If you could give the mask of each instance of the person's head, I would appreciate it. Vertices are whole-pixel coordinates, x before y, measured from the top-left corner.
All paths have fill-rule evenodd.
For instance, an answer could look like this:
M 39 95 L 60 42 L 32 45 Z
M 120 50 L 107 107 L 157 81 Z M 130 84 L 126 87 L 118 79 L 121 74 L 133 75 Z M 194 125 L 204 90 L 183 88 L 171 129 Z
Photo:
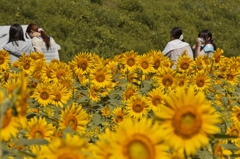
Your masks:
M 212 39 L 212 33 L 208 30 L 203 30 L 199 33 L 198 37 L 207 42 L 207 41 L 211 41 Z
M 204 29 L 206 30 L 201 30 L 203 31 L 199 32 L 198 37 L 201 39 L 202 43 L 207 44 L 212 44 L 214 47 L 214 51 L 216 48 L 216 46 L 214 42 L 213 41 L 212 34 L 210 30 Z
M 41 30 L 40 32 L 39 27 L 37 24 L 32 24 L 34 23 L 30 24 L 29 24 L 26 30 L 26 32 L 29 36 L 30 38 L 37 37 L 41 36 L 41 32 L 40 34 Z
M 172 28 L 172 29 L 170 33 L 171 35 L 171 39 L 173 40 L 174 39 L 178 39 L 183 40 L 183 38 L 182 29 L 179 27 L 176 27 Z
M 46 33 L 44 32 L 42 28 L 41 28 L 36 24 L 33 23 L 29 24 L 26 30 L 26 32 L 29 36 L 30 38 L 39 37 L 41 36 L 46 45 L 47 49 L 49 49 L 50 45 L 50 40 Z
M 10 26 L 9 33 L 9 39 L 8 43 L 11 42 L 15 42 L 16 46 L 17 45 L 19 44 L 16 42 L 20 40 L 25 41 L 24 36 L 23 30 L 21 25 L 19 24 L 13 24 Z

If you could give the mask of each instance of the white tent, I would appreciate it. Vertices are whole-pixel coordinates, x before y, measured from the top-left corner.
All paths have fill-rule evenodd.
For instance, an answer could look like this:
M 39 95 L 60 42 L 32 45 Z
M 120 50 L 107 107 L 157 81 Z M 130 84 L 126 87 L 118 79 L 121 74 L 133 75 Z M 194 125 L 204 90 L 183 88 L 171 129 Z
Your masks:
M 3 46 L 8 42 L 9 38 L 9 32 L 10 26 L 0 26 L 0 48 L 1 50 Z M 25 40 L 29 40 L 31 39 L 27 39 L 25 36 L 25 33 L 28 25 L 21 25 L 23 29 L 24 33 L 24 36 Z

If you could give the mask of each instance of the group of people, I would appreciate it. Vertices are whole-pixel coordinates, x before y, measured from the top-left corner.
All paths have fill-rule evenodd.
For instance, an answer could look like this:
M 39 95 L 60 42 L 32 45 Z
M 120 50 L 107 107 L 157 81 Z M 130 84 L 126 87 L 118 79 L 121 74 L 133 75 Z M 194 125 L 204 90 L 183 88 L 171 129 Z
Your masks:
M 29 24 L 26 30 L 26 34 L 25 35 L 27 39 L 32 39 L 30 40 L 25 40 L 24 36 L 24 32 L 22 26 L 19 24 L 13 24 L 10 26 L 9 33 L 9 39 L 7 43 L 3 46 L 3 49 L 9 52 L 10 56 L 10 62 L 12 63 L 16 61 L 22 54 L 23 53 L 30 54 L 30 52 L 39 52 L 44 53 L 45 58 L 47 63 L 51 61 L 53 59 L 55 59 L 60 60 L 58 50 L 61 50 L 60 45 L 59 45 L 55 42 L 53 38 L 47 35 L 42 28 L 41 28 L 36 24 Z
M 171 39 L 167 44 L 163 51 L 162 51 L 165 56 L 169 57 L 174 64 L 172 67 L 174 70 L 176 67 L 176 63 L 179 57 L 185 52 L 186 52 L 188 56 L 192 58 L 196 58 L 198 56 L 206 56 L 211 57 L 216 49 L 216 45 L 213 40 L 212 35 L 212 33 L 208 30 L 204 30 L 200 31 L 196 40 L 196 44 L 195 44 L 191 47 L 188 43 L 184 41 L 182 28 L 178 27 L 173 27 L 170 33 L 170 39 Z
M 29 24 L 26 30 L 26 38 L 30 38 L 32 40 L 26 41 L 24 37 L 24 32 L 20 24 L 12 24 L 9 30 L 9 41 L 3 47 L 3 49 L 7 50 L 10 54 L 12 64 L 15 61 L 21 56 L 23 52 L 29 55 L 32 51 L 45 53 L 46 62 L 50 62 L 53 59 L 59 59 L 59 55 L 58 50 L 60 50 L 60 46 L 55 42 L 53 38 L 47 35 L 42 28 L 41 28 L 36 24 Z M 178 27 L 174 27 L 170 33 L 170 37 L 171 41 L 167 43 L 167 44 L 163 51 L 162 51 L 164 55 L 170 58 L 172 62 L 174 62 L 173 68 L 176 68 L 176 63 L 179 58 L 185 51 L 189 57 L 193 58 L 204 55 L 211 56 L 216 48 L 216 46 L 212 38 L 212 33 L 208 30 L 203 30 L 198 34 L 198 38 L 196 40 L 196 44 L 191 48 L 189 44 L 184 41 L 182 28 Z

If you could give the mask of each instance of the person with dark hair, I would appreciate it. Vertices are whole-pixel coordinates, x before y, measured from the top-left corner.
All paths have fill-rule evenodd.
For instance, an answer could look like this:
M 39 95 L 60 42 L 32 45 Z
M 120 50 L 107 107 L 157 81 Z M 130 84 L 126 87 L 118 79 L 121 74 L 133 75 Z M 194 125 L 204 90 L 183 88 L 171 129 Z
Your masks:
M 183 37 L 183 33 L 181 28 L 179 27 L 175 27 L 171 30 L 170 35 L 170 37 L 171 41 L 167 43 L 167 44 L 163 51 L 162 51 L 165 56 L 169 57 L 174 64 L 172 67 L 174 70 L 176 67 L 176 63 L 179 57 L 185 52 L 186 52 L 189 57 L 193 58 L 193 54 L 192 50 L 190 46 L 187 42 L 184 41 Z
M 199 32 L 198 37 L 196 40 L 196 44 L 192 47 L 194 51 L 195 57 L 199 56 L 204 55 L 211 57 L 216 49 L 216 45 L 213 40 L 212 35 L 212 34 L 209 30 L 205 29 L 207 30 L 201 30 L 203 31 Z
M 54 39 L 46 34 L 42 28 L 41 28 L 36 24 L 32 24 L 34 23 L 30 24 L 29 24 L 26 30 L 26 34 L 32 39 L 33 46 L 35 51 L 37 52 L 41 52 L 44 54 L 47 63 L 54 59 L 60 60 L 58 50 L 62 49 L 61 48 L 60 45 L 57 44 Z
M 33 51 L 33 49 L 31 41 L 25 41 L 24 36 L 24 34 L 22 26 L 19 24 L 13 24 L 10 26 L 9 33 L 9 41 L 3 47 L 3 49 L 9 52 L 10 56 L 10 62 L 12 63 L 16 61 L 22 54 L 23 53 L 30 54 L 31 51 Z

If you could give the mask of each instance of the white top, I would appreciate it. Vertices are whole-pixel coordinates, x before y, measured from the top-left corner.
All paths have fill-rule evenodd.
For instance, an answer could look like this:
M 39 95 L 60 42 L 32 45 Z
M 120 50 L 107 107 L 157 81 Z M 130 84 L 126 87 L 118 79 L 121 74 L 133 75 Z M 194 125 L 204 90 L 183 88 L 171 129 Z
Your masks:
M 168 42 L 166 46 L 162 52 L 164 53 L 164 55 L 168 53 L 173 50 L 182 48 L 186 46 L 189 46 L 189 44 L 178 39 L 174 39 L 176 40 L 173 40 L 169 42 Z
M 45 59 L 46 57 L 46 61 L 48 64 L 51 60 L 56 59 L 60 60 L 58 50 L 62 49 L 61 48 L 60 45 L 57 44 L 51 36 L 50 39 L 50 46 L 48 50 L 47 49 L 46 45 L 42 38 L 40 37 L 35 37 L 31 39 L 33 40 L 32 41 L 34 49 L 36 49 L 43 53 L 44 53 Z
M 176 40 L 173 40 L 169 42 L 168 43 L 163 51 L 162 51 L 164 55 L 170 58 L 174 63 L 175 64 L 171 67 L 174 69 L 176 69 L 176 63 L 178 59 L 184 52 L 185 50 L 187 54 L 187 55 L 192 58 L 193 58 L 193 53 L 191 48 L 189 44 L 178 39 L 174 39 Z

